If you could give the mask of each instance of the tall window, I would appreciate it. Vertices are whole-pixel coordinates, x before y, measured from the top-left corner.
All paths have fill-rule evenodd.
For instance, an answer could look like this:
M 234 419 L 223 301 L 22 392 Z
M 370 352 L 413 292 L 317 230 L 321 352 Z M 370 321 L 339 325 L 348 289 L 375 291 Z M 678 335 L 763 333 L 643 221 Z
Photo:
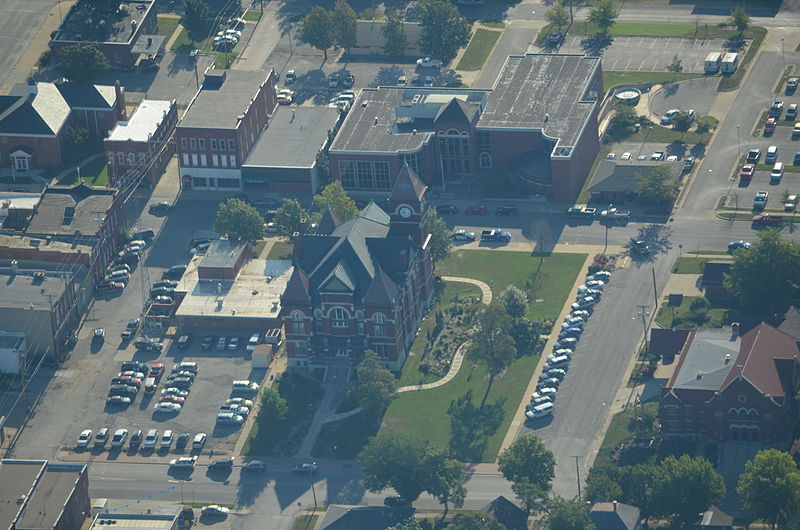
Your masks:
M 128 164 L 133 166 L 134 165 L 136 164 L 136 157 L 135 153 L 129 153 L 128 156 Z
M 385 319 L 384 315 L 380 313 L 376 313 L 374 316 L 374 337 L 386 337 L 386 332 Z
M 343 188 L 351 188 L 355 187 L 355 163 L 351 160 L 339 160 L 339 170 L 341 182 Z
M 337 328 L 344 328 L 348 327 L 347 314 L 345 310 L 341 308 L 334 308 L 331 312 L 332 327 Z
M 188 149 L 188 143 L 186 138 L 181 138 L 180 140 L 181 148 L 184 150 Z
M 384 189 L 386 190 L 390 189 L 390 174 L 389 163 L 385 161 L 377 161 L 374 163 L 375 177 L 375 187 L 378 189 Z
M 226 149 L 226 140 L 224 139 L 220 139 L 219 142 L 219 147 L 221 151 L 225 151 Z
M 479 156 L 479 164 L 482 169 L 487 169 L 492 167 L 492 158 L 490 153 L 486 152 L 481 152 Z
M 372 167 L 372 163 L 368 161 L 358 161 L 357 164 L 358 188 L 368 188 L 370 189 L 374 187 L 373 182 Z
M 409 168 L 420 177 L 424 176 L 423 175 L 423 168 L 421 155 L 418 151 L 417 153 L 405 154 L 400 155 L 400 159 L 402 164 L 408 164 Z
M 302 312 L 298 311 L 294 311 L 291 313 L 292 321 L 292 334 L 305 334 L 305 329 L 303 320 L 304 316 Z
M 236 156 L 234 155 L 230 155 L 230 166 L 232 167 L 236 167 Z
M 198 141 L 198 145 L 200 150 L 205 150 L 205 139 L 203 138 L 199 138 Z
M 197 148 L 197 142 L 195 138 L 191 138 L 190 141 L 190 146 L 192 150 L 196 150 Z
M 108 163 L 109 165 L 113 165 L 115 162 L 114 152 L 109 152 L 108 155 Z
M 146 155 L 143 153 L 139 153 L 139 163 L 142 165 L 144 165 L 146 161 Z
M 217 148 L 217 141 L 215 138 L 211 138 L 210 141 L 210 146 L 211 150 L 216 150 Z
M 235 151 L 235 144 L 234 140 L 230 139 L 228 141 L 228 149 L 231 151 Z

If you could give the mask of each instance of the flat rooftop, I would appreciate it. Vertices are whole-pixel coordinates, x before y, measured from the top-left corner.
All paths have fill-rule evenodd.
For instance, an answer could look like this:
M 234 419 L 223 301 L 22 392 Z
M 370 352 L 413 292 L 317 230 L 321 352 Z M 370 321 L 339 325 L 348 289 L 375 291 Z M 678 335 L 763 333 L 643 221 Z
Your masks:
M 42 193 L 20 192 L 12 192 L 0 192 L 0 216 L 3 215 L 2 210 L 7 209 L 33 209 L 40 201 L 42 197 Z
M 204 255 L 200 256 L 199 267 L 224 268 L 231 268 L 235 266 L 239 256 L 245 249 L 247 243 L 243 241 L 223 239 L 214 239 Z
M 674 373 L 668 386 L 677 389 L 718 390 L 732 369 L 739 354 L 741 339 L 738 334 L 733 334 L 730 327 L 698 330 L 687 351 L 682 356 L 679 366 Z
M 0 234 L 0 248 L 35 249 L 42 251 L 68 253 L 91 253 L 95 246 L 91 244 L 78 244 L 59 241 L 53 239 L 49 240 L 43 237 L 36 237 L 21 235 L 16 235 Z M 85 241 L 89 243 L 93 241 Z
M 80 466 L 56 466 L 48 464 L 46 470 L 37 487 L 33 496 L 28 500 L 27 508 L 17 524 L 17 528 L 36 529 L 52 529 L 61 514 L 65 502 L 71 493 L 78 478 Z
M 280 298 L 290 278 L 293 268 L 290 260 L 274 260 L 252 259 L 244 265 L 235 280 L 211 280 L 199 281 L 197 268 L 203 257 L 195 256 L 190 262 L 176 290 L 187 293 L 176 312 L 176 316 L 196 316 L 248 318 L 277 318 L 280 312 Z
M 93 10 L 83 2 L 79 1 L 68 10 L 62 23 L 53 41 L 72 41 L 126 43 L 131 40 L 136 30 L 155 0 L 122 0 L 113 5 L 119 5 L 120 9 L 108 10 Z
M 23 506 L 15 502 L 23 495 L 28 495 L 36 478 L 46 465 L 45 461 L 10 462 L 5 460 L 0 463 L 0 528 L 8 529 Z M 60 508 L 57 508 L 56 515 L 61 512 Z
M 46 190 L 26 230 L 30 234 L 75 235 L 77 231 L 83 237 L 96 235 L 115 199 L 116 188 L 93 187 L 83 184 L 69 187 L 65 186 L 53 186 Z
M 236 129 L 239 124 L 237 118 L 243 114 L 257 94 L 262 84 L 266 82 L 269 72 L 265 70 L 226 70 L 220 71 L 210 70 L 206 75 L 201 89 L 185 113 L 178 127 L 225 129 Z
M 136 109 L 128 121 L 120 121 L 107 138 L 110 141 L 129 141 L 146 142 L 155 133 L 174 104 L 174 101 L 154 100 L 143 100 Z
M 113 528 L 123 528 L 126 530 L 168 530 L 173 527 L 174 522 L 177 517 L 177 513 L 171 515 L 163 514 L 136 514 L 100 513 L 92 523 L 90 530 L 101 530 L 113 525 Z
M 60 299 L 66 288 L 67 280 L 63 276 L 47 272 L 44 278 L 34 278 L 31 271 L 26 271 L 14 274 L 7 272 L 0 272 L 0 308 L 15 308 L 26 309 L 31 307 L 41 310 L 50 310 L 50 296 L 55 301 Z
M 300 107 L 294 108 L 280 107 L 271 120 L 268 128 L 263 131 L 252 148 L 243 166 L 257 167 L 310 168 L 314 166 L 317 154 L 327 141 L 328 134 L 339 118 L 339 112 L 336 108 L 320 107 Z
M 601 66 L 601 58 L 563 54 L 528 54 L 523 56 L 509 56 L 488 97 L 488 102 L 479 119 L 477 128 L 497 128 L 530 130 L 539 129 L 548 137 L 559 140 L 558 146 L 573 146 L 602 94 L 589 94 L 591 78 Z

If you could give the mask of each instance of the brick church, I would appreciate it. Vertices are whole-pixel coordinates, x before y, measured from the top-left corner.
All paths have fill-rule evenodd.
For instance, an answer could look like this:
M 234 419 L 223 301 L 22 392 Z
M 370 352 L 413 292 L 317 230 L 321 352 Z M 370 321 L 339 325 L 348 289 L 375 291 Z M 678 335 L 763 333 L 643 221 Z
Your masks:
M 426 187 L 411 169 L 406 166 L 401 169 L 390 194 L 386 211 L 372 202 L 355 218 L 342 223 L 330 210 L 324 214 L 316 234 L 300 236 L 295 240 L 293 258 L 294 270 L 281 299 L 289 367 L 322 367 L 335 360 L 357 364 L 366 350 L 374 350 L 390 370 L 401 369 L 427 307 L 432 303 L 434 292 Z

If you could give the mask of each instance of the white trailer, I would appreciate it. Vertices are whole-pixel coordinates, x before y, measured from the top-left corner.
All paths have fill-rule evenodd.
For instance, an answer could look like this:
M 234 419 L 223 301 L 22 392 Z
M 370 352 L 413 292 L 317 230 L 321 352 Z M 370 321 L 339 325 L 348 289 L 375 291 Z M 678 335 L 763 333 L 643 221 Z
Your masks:
M 704 69 L 705 73 L 710 74 L 717 73 L 720 67 L 720 63 L 722 59 L 722 54 L 718 52 L 709 53 L 705 60 L 704 65 Z
M 739 59 L 739 53 L 727 53 L 723 56 L 720 67 L 722 73 L 732 73 L 736 71 L 738 65 Z

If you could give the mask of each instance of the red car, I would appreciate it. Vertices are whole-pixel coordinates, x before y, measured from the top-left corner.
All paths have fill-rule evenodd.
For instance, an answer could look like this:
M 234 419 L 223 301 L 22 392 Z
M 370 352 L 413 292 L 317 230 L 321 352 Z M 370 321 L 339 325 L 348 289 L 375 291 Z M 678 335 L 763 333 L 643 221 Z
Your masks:
M 767 119 L 764 130 L 765 135 L 766 134 L 770 134 L 774 132 L 776 127 L 776 119 L 771 117 Z
M 156 363 L 151 366 L 150 376 L 155 378 L 158 382 L 164 374 L 165 368 L 164 363 Z
M 753 164 L 745 164 L 742 168 L 740 175 L 741 178 L 750 178 L 753 176 L 755 169 L 755 165 Z
M 487 209 L 485 205 L 473 205 L 465 209 L 465 213 L 472 215 L 487 215 Z
M 120 282 L 108 282 L 99 284 L 96 290 L 98 293 L 102 293 L 122 291 L 125 287 L 124 283 Z
M 782 216 L 767 214 L 762 213 L 762 214 L 757 215 L 752 218 L 752 223 L 760 225 L 773 226 L 780 225 L 784 222 Z
M 160 403 L 168 402 L 169 403 L 175 403 L 183 405 L 185 401 L 185 398 L 178 396 L 173 395 L 169 394 L 171 395 L 166 395 L 162 396 L 159 400 Z

